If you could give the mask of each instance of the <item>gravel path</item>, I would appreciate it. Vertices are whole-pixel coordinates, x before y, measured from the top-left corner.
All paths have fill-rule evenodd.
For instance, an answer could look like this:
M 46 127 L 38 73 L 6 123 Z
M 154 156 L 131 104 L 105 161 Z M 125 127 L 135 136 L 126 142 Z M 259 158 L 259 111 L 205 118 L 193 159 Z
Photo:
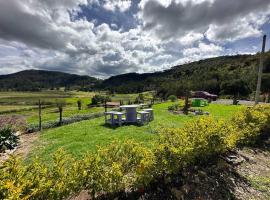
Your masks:
M 233 101 L 234 100 L 228 99 L 219 99 L 216 101 L 211 102 L 214 104 L 219 104 L 232 105 Z M 254 101 L 240 100 L 239 99 L 239 104 L 242 105 L 244 105 L 253 106 L 255 102 Z M 261 102 L 258 104 L 265 104 L 267 103 Z

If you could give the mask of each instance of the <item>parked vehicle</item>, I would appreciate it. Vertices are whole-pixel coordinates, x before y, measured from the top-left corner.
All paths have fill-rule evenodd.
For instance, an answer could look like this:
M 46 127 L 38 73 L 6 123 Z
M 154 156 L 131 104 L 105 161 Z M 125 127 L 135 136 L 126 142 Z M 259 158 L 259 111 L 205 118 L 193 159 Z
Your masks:
M 192 93 L 192 97 L 195 98 L 203 98 L 208 100 L 209 101 L 216 101 L 218 97 L 217 95 L 208 93 L 209 92 L 203 91 L 195 91 L 193 92 Z

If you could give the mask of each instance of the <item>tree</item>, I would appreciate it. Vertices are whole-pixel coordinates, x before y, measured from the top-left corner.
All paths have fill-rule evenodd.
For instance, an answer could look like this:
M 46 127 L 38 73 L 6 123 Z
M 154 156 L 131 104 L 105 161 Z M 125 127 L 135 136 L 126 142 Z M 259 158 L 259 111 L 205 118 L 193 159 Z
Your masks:
M 249 84 L 245 81 L 241 79 L 232 79 L 234 80 L 225 81 L 221 83 L 221 90 L 222 94 L 229 95 L 233 95 L 233 105 L 237 105 L 238 104 L 237 97 L 242 96 L 244 97 L 249 95 L 251 91 L 250 87 L 249 89 Z
M 82 101 L 83 100 L 79 99 L 77 101 L 78 110 L 81 110 L 82 106 Z
M 66 104 L 65 100 L 63 99 L 57 99 L 56 102 L 56 107 L 58 108 L 59 114 L 59 125 L 62 125 L 62 117 L 63 109 Z

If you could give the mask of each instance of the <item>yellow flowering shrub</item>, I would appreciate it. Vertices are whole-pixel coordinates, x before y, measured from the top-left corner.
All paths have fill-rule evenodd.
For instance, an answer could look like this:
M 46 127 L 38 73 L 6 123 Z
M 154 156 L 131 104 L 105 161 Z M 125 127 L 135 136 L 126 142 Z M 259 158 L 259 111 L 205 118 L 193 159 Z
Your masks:
M 157 160 L 162 163 L 161 168 L 162 166 L 161 172 L 170 173 L 176 172 L 182 167 L 195 161 L 205 160 L 206 159 L 213 155 L 222 153 L 229 149 L 233 148 L 236 143 L 234 136 L 236 133 L 236 128 L 227 122 L 220 120 L 216 120 L 211 117 L 202 117 L 197 120 L 188 123 L 182 128 L 164 128 L 160 130 L 160 135 L 159 144 L 157 145 L 156 152 Z
M 153 177 L 152 173 L 154 166 L 155 162 L 155 158 L 153 152 L 148 148 L 143 147 L 140 143 L 135 142 L 132 140 L 128 140 L 124 142 L 115 141 L 106 148 L 99 148 L 94 161 L 91 165 L 92 167 L 92 171 L 98 171 L 98 173 L 94 172 L 95 176 L 91 179 L 96 180 L 90 184 L 88 190 L 95 190 L 94 193 L 101 192 L 112 192 L 119 191 L 127 189 L 133 189 L 147 185 L 151 181 Z
M 242 110 L 242 111 L 238 113 L 232 118 L 231 122 L 237 129 L 237 139 L 239 144 L 252 144 L 256 142 L 256 138 L 263 132 L 268 130 L 269 132 L 270 124 L 270 106 L 266 105 L 260 105 L 250 108 L 246 108 Z

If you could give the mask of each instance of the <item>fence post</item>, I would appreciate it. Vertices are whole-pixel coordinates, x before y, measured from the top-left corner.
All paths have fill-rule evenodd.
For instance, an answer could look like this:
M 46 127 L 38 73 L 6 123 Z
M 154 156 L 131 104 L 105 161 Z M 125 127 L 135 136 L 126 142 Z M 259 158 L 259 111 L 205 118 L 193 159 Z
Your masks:
M 260 55 L 260 64 L 258 74 L 257 86 L 256 91 L 255 100 L 255 104 L 256 106 L 259 102 L 260 94 L 261 87 L 262 75 L 263 69 L 264 55 L 265 49 L 266 39 L 266 35 L 263 36 L 262 51 Z
M 41 106 L 41 100 L 39 99 L 38 105 L 39 115 L 38 113 L 39 117 L 39 131 L 43 130 L 42 129 L 42 125 L 41 112 L 42 107 Z

